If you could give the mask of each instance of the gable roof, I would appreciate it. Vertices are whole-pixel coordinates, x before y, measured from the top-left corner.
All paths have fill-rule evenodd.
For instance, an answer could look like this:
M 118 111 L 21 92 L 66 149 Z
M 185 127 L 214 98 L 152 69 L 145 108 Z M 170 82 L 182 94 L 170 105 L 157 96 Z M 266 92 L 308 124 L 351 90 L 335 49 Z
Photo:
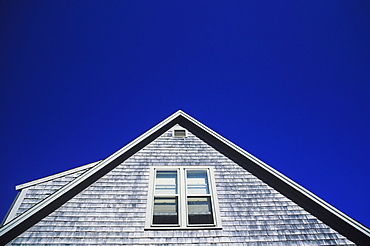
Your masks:
M 5 224 L 12 220 L 44 199 L 68 183 L 72 181 L 86 171 L 101 161 L 97 161 L 92 163 L 87 164 L 52 175 L 25 183 L 18 185 L 15 187 L 18 192 L 17 196 L 8 211 L 0 225 L 0 227 Z M 42 192 L 35 192 L 30 196 L 28 191 L 34 189 L 42 189 Z
M 213 147 L 244 168 L 265 182 L 333 228 L 354 242 L 359 245 L 367 245 L 370 241 L 370 230 L 364 226 L 338 210 L 285 176 L 258 159 L 185 113 L 179 110 L 107 158 L 97 163 L 92 163 L 88 167 L 84 166 L 86 171 L 64 186 L 22 214 L 8 222 L 0 229 L 1 242 L 8 242 L 23 232 L 49 214 L 104 175 L 122 162 L 162 134 L 173 126 L 179 124 L 186 128 Z M 44 182 L 48 177 L 30 182 L 16 187 L 21 189 L 33 184 L 33 182 Z M 57 174 L 50 177 L 56 178 Z

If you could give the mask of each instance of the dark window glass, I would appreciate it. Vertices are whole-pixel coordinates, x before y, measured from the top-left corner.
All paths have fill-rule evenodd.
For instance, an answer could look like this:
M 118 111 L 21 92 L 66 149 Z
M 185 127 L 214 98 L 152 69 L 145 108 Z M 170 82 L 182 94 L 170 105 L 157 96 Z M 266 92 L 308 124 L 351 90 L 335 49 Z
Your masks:
M 178 224 L 178 201 L 177 197 L 173 198 L 161 197 L 159 198 L 154 198 L 154 203 L 153 220 L 153 224 Z
M 186 133 L 185 130 L 174 130 L 174 136 L 177 137 L 186 137 Z
M 189 224 L 214 224 L 211 201 L 210 197 L 188 197 L 187 201 L 188 207 L 188 220 Z

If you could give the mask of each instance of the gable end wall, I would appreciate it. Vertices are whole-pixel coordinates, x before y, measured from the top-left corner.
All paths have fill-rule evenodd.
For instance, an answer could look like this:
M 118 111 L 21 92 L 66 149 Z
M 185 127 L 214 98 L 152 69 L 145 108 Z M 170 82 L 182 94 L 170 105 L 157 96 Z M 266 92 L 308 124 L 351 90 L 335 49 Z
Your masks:
M 126 160 L 96 182 L 77 195 L 12 241 L 7 245 L 148 245 L 285 245 L 354 245 L 354 244 L 284 196 L 189 132 L 187 138 L 173 138 L 171 129 Z M 223 230 L 152 230 L 144 231 L 149 173 L 149 167 L 161 165 L 214 166 L 217 192 L 218 196 Z

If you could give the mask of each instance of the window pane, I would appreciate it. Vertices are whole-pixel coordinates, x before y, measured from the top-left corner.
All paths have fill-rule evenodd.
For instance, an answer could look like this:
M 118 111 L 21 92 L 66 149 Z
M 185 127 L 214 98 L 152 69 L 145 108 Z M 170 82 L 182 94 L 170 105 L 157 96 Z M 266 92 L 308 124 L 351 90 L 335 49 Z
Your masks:
M 177 171 L 157 171 L 156 174 L 156 178 L 155 193 L 158 194 L 177 194 Z
M 209 194 L 209 186 L 208 182 L 207 171 L 205 170 L 187 170 L 187 190 L 188 194 Z
M 176 197 L 174 198 L 154 198 L 154 203 L 153 220 L 153 224 L 178 224 L 178 201 Z
M 187 201 L 188 205 L 188 218 L 189 224 L 212 224 L 214 223 L 212 210 L 211 201 L 210 197 L 188 197 Z

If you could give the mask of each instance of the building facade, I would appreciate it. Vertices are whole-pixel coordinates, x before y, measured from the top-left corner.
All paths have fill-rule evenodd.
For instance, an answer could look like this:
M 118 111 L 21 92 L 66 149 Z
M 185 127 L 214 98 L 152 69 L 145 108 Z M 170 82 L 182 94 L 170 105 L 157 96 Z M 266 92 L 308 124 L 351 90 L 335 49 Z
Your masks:
M 18 186 L 19 193 L 0 230 L 0 241 L 5 245 L 370 245 L 370 233 L 369 229 L 345 215 L 297 184 L 183 112 L 178 111 L 112 155 L 103 160 Z

